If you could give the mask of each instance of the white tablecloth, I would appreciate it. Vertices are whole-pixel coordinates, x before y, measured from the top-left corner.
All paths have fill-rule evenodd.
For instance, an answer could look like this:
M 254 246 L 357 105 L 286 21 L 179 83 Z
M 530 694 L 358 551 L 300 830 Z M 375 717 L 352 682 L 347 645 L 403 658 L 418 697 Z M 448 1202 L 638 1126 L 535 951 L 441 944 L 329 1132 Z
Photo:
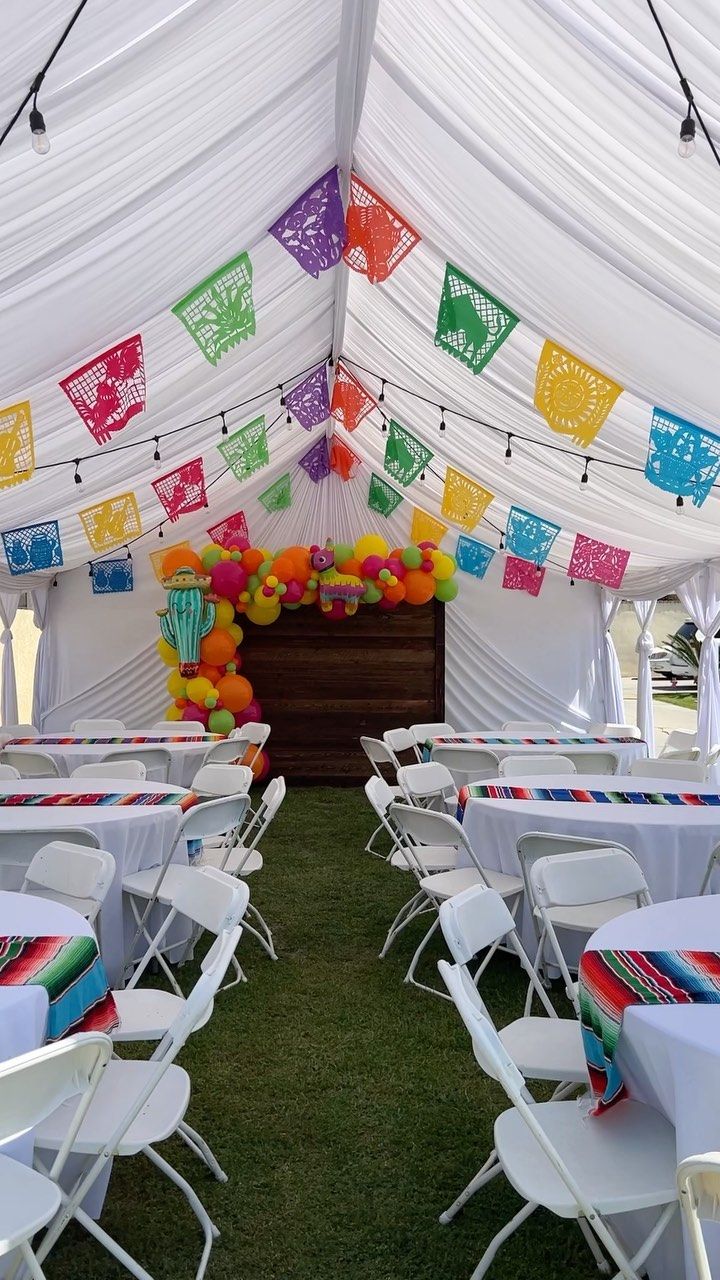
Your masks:
M 591 762 L 592 756 L 601 753 L 614 752 L 618 757 L 620 770 L 627 769 L 633 760 L 647 758 L 648 752 L 647 744 L 641 740 L 623 743 L 611 740 L 604 744 L 595 743 L 577 744 L 545 744 L 536 742 L 503 745 L 490 743 L 486 745 L 464 741 L 465 735 L 459 733 L 457 745 L 473 747 L 478 751 L 490 751 L 500 760 L 509 755 L 539 755 L 544 756 L 553 754 L 589 757 L 588 770 L 592 767 Z M 466 736 L 503 736 L 480 732 Z
M 18 889 L 22 878 L 17 869 L 2 865 L 2 849 L 6 834 L 19 831 L 54 831 L 58 839 L 67 828 L 86 828 L 93 832 L 102 848 L 113 854 L 116 862 L 116 877 L 103 906 L 98 933 L 103 961 L 111 984 L 118 987 L 122 980 L 122 962 L 125 946 L 132 940 L 132 931 L 125 937 L 123 925 L 122 876 L 161 863 L 174 839 L 181 816 L 179 806 L 54 806 L 44 807 L 0 807 L 0 889 Z M 19 781 L 0 779 L 0 794 L 75 792 L 130 792 L 135 787 L 128 779 L 104 779 L 95 786 L 89 778 L 63 779 L 26 779 Z M 156 792 L 178 792 L 179 787 L 153 782 L 149 789 Z M 175 852 L 173 860 L 187 862 L 187 848 L 182 843 Z
M 516 845 L 520 836 L 529 832 L 544 832 L 602 839 L 628 847 L 641 865 L 654 901 L 668 901 L 697 894 L 711 852 L 720 839 L 720 807 L 706 807 L 565 802 L 534 800 L 471 799 L 466 804 L 463 825 L 471 845 L 482 864 L 516 875 L 520 874 Z M 662 779 L 582 775 L 582 786 L 586 789 L 718 793 L 712 784 L 678 783 Z M 496 780 L 501 783 L 534 787 L 568 787 L 571 777 L 542 777 Z M 521 920 L 524 945 L 532 947 L 536 935 L 524 909 Z
M 75 744 L 63 745 L 46 742 L 41 734 L 32 745 L 10 747 L 14 751 L 23 752 L 39 750 L 53 757 L 62 776 L 69 776 L 77 766 L 100 761 L 112 753 L 132 751 L 134 746 L 130 743 L 115 746 L 108 744 Z M 170 752 L 171 758 L 169 776 L 169 782 L 177 786 L 190 787 L 208 749 L 212 745 L 211 741 L 181 743 L 165 742 L 158 740 L 156 745 Z M 152 748 L 152 742 L 137 745 L 138 758 L 142 758 L 142 748 Z M 152 736 L 150 731 L 135 731 L 147 737 Z
M 675 1125 L 678 1162 L 687 1156 L 720 1149 L 720 1110 L 717 1103 L 720 1080 L 720 1005 L 633 1006 L 625 1011 L 618 1049 L 618 1064 L 631 1097 L 652 1105 Z M 720 897 L 711 895 L 675 903 L 661 903 L 620 917 L 603 926 L 590 938 L 586 949 L 663 950 L 720 950 Z M 679 1229 L 668 1234 L 651 1257 L 650 1280 L 694 1280 L 696 1274 L 690 1250 L 686 1248 L 684 1269 Z M 705 1229 L 713 1275 L 720 1275 L 720 1227 L 710 1223 Z M 602 1116 L 591 1122 L 602 1123 Z

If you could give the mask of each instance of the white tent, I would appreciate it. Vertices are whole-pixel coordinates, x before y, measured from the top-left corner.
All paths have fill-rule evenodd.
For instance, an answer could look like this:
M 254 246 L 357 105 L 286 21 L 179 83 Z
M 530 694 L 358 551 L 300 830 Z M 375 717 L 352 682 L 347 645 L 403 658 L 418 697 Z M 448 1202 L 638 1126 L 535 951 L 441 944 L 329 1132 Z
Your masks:
M 703 137 L 689 162 L 676 153 L 685 99 L 644 0 L 415 0 L 266 0 L 146 0 L 117 7 L 108 0 L 89 0 L 38 94 L 52 146 L 47 156 L 33 154 L 25 112 L 0 149 L 2 406 L 31 403 L 36 469 L 30 480 L 0 490 L 1 530 L 57 519 L 64 560 L 58 572 L 16 575 L 0 567 L 0 606 L 9 625 L 19 591 L 32 591 L 43 633 L 34 713 L 46 729 L 64 728 L 75 715 L 122 707 L 129 724 L 161 710 L 164 673 L 151 657 L 160 593 L 148 562 L 164 513 L 153 490 L 157 436 L 161 471 L 202 455 L 211 506 L 162 531 L 200 545 L 208 525 L 242 506 L 257 544 L 356 536 L 382 522 L 366 508 L 369 473 L 382 475 L 385 440 L 380 413 L 371 412 L 349 439 L 363 465 L 356 480 L 313 483 L 295 465 L 313 440 L 297 424 L 287 429 L 277 390 L 328 356 L 341 354 L 375 398 L 386 381 L 386 410 L 433 450 L 432 471 L 412 484 L 387 524 L 391 539 L 406 540 L 413 505 L 439 515 L 446 465 L 458 467 L 495 496 L 475 534 L 496 548 L 512 503 L 560 525 L 539 597 L 501 590 L 502 554 L 481 581 L 463 575 L 459 600 L 448 608 L 448 716 L 462 726 L 524 712 L 571 724 L 616 717 L 618 696 L 603 638 L 611 603 L 595 584 L 569 584 L 567 568 L 577 532 L 631 551 L 620 595 L 645 601 L 676 588 L 704 635 L 715 636 L 720 610 L 716 491 L 699 507 L 649 483 L 643 474 L 654 406 L 711 431 L 716 428 L 715 365 L 720 329 L 720 249 L 714 233 L 720 174 Z M 346 189 L 351 167 L 412 224 L 422 240 L 384 283 L 374 285 L 342 264 L 313 279 L 266 230 L 300 194 L 336 163 Z M 148 408 L 105 444 L 98 446 L 57 383 L 93 357 L 138 332 L 143 336 Z M 551 430 L 533 405 L 537 362 L 548 338 L 623 387 L 597 438 L 584 449 Z M 256 333 L 211 366 L 170 309 L 194 286 L 244 250 L 252 259 Z M 509 337 L 478 376 L 433 343 L 446 261 L 453 263 L 520 318 Z M 77 512 L 130 489 L 136 496 L 145 532 L 133 549 L 134 594 L 94 598 L 88 578 L 89 547 Z M 22 0 L 7 0 L 0 18 L 0 119 L 9 120 L 71 15 L 67 0 L 39 0 L 29 24 Z M 707 0 L 692 0 L 677 12 L 666 2 L 662 13 L 678 60 L 714 133 L 720 132 L 719 13 Z M 269 425 L 270 465 L 239 486 L 218 455 L 221 409 L 231 430 L 262 411 Z M 720 691 L 716 642 L 710 637 L 702 659 L 700 733 L 706 745 L 720 738 Z M 256 496 L 289 469 L 293 476 L 293 507 L 268 517 Z M 447 408 L 447 430 L 439 432 L 439 404 Z

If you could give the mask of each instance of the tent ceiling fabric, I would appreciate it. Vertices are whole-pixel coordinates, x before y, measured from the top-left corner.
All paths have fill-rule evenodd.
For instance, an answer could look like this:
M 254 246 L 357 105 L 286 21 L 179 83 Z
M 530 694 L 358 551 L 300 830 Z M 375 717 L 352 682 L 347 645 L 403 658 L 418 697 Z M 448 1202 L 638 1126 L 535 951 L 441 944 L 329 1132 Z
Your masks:
M 684 98 L 643 0 L 416 0 L 410 24 L 403 0 L 265 0 L 135 0 L 123 5 L 122 23 L 111 0 L 90 0 L 48 76 L 40 101 L 53 147 L 47 158 L 33 155 L 25 116 L 0 150 L 0 279 L 1 405 L 31 400 L 38 465 L 91 453 L 75 486 L 72 463 L 0 492 L 1 529 L 58 517 L 67 569 L 91 557 L 76 511 L 132 488 L 146 528 L 164 518 L 153 492 L 153 445 L 103 456 L 58 386 L 58 379 L 134 332 L 144 336 L 148 408 L 107 446 L 148 438 L 269 389 L 268 396 L 228 418 L 230 430 L 265 409 L 271 423 L 279 409 L 273 387 L 326 357 L 343 307 L 345 356 L 433 400 L 545 443 L 570 443 L 552 434 L 533 406 L 535 368 L 544 340 L 550 337 L 625 387 L 588 453 L 643 468 L 653 405 L 718 431 L 717 372 L 720 341 L 720 249 L 716 229 L 720 174 L 702 137 L 690 162 L 676 155 Z M 717 553 L 718 492 L 679 519 L 672 494 L 655 489 L 638 473 L 597 465 L 580 493 L 581 460 L 516 441 L 510 468 L 504 465 L 505 439 L 456 417 L 439 436 L 437 410 L 389 387 L 386 408 L 448 463 L 466 471 L 497 495 L 487 515 L 501 527 L 514 501 L 563 526 L 551 562 L 566 566 L 577 531 L 631 550 L 626 593 L 667 589 Z M 265 229 L 346 151 L 357 116 L 354 167 L 420 231 L 421 242 L 381 286 L 350 273 L 346 293 L 334 278 L 345 266 L 311 279 Z M 252 256 L 257 332 L 211 367 L 169 309 L 191 288 L 244 249 Z M 433 344 L 445 260 L 454 263 L 518 314 L 521 322 L 478 377 Z M 0 119 L 8 119 L 73 11 L 70 0 L 38 0 L 29 24 L 22 0 L 7 0 L 0 16 Z M 712 129 L 720 137 L 720 10 L 709 0 L 658 0 L 677 56 Z M 161 472 L 203 453 L 208 482 L 222 470 L 217 421 L 163 443 Z M 270 432 L 271 464 L 261 475 L 263 489 L 307 451 L 312 437 L 281 422 Z M 381 474 L 385 439 L 374 413 L 352 434 L 351 447 L 366 463 L 354 485 L 365 501 L 370 465 Z M 255 493 L 227 475 L 212 488 L 209 523 L 238 508 Z M 335 480 L 315 495 L 321 537 L 343 520 Z M 433 476 L 406 491 L 409 501 L 438 514 L 442 481 Z M 199 522 L 182 520 L 165 533 L 183 539 Z M 364 99 L 365 55 L 378 9 Z M 0 569 L 0 586 L 27 586 Z M 497 535 L 480 525 L 475 534 L 497 545 Z M 378 379 L 358 374 L 375 394 Z

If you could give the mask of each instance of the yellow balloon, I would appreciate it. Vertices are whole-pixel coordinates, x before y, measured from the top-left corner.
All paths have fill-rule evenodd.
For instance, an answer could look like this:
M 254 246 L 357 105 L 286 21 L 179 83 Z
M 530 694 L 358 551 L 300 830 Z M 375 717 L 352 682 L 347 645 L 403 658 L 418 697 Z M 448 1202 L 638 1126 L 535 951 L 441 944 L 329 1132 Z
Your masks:
M 306 605 L 313 604 L 317 599 L 318 594 L 317 590 L 312 591 L 307 589 L 303 594 L 299 603 L 302 605 Z
M 446 580 L 452 577 L 455 571 L 455 564 L 453 559 L 448 555 L 443 553 L 438 559 L 434 561 L 433 570 L 434 577 L 439 581 Z
M 178 670 L 171 672 L 168 677 L 166 686 L 168 692 L 173 699 L 186 697 L 186 687 L 187 683 L 185 678 L 181 676 Z
M 254 604 L 257 608 L 268 610 L 272 609 L 279 603 L 274 593 L 272 596 L 266 596 L 262 586 L 257 588 L 253 596 Z M 248 614 L 250 607 L 248 605 Z
M 228 598 L 220 598 L 216 604 L 215 609 L 215 625 L 220 628 L 224 629 L 228 629 L 233 622 L 235 611 L 233 603 Z
M 257 625 L 269 625 L 278 619 L 281 612 L 281 607 L 279 603 L 275 602 L 271 608 L 263 608 L 254 603 L 248 605 L 246 615 L 249 620 Z
M 177 666 L 178 662 L 178 651 L 172 647 L 162 636 L 157 640 L 156 647 L 157 651 L 162 661 L 169 666 Z
M 382 536 L 377 534 L 367 534 L 360 538 L 355 544 L 354 548 L 355 558 L 362 562 L 367 557 L 371 555 L 380 555 L 383 559 L 387 557 L 389 550 L 388 544 Z
M 212 551 L 216 551 L 220 552 L 224 549 L 218 544 L 214 543 L 210 543 L 205 545 L 199 552 L 201 560 L 205 554 Z
M 168 707 L 163 718 L 170 721 L 180 721 L 182 718 L 182 710 L 174 705 L 174 703 Z
M 243 632 L 242 628 L 239 624 L 232 622 L 227 628 L 229 633 L 235 641 L 236 647 L 242 644 L 243 637 Z
M 203 703 L 205 698 L 214 688 L 210 680 L 205 677 L 198 676 L 191 679 L 187 682 L 187 698 L 191 701 L 199 705 Z

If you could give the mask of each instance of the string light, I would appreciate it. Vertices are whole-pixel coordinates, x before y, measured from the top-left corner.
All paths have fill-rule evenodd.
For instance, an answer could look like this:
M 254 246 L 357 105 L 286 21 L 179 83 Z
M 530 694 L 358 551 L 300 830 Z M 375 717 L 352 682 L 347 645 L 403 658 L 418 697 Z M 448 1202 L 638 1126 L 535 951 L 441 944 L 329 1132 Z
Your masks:
M 129 545 L 125 544 L 125 549 L 127 554 L 126 556 L 126 560 L 131 561 L 132 561 L 132 554 L 130 550 Z
M 228 431 L 226 420 L 226 416 L 225 411 L 220 410 L 221 426 L 221 434 L 227 437 Z
M 384 402 L 385 398 L 385 391 L 386 381 L 383 377 L 381 380 L 381 389 L 378 398 L 378 402 L 380 403 Z
M 334 358 L 332 352 L 328 358 L 328 364 L 330 368 L 334 368 Z
M 680 126 L 680 140 L 677 151 L 681 157 L 687 158 L 693 155 L 695 148 L 696 123 L 693 114 L 696 119 L 716 163 L 720 166 L 720 154 L 708 130 L 702 113 L 698 107 L 692 90 L 682 71 L 667 34 L 656 10 L 653 0 L 646 0 L 647 6 L 664 44 L 671 63 L 677 75 L 679 84 L 687 103 L 687 113 Z
M 285 409 L 286 403 L 284 393 L 283 384 L 281 383 L 278 387 L 280 394 L 280 407 Z
M 445 408 L 442 406 L 440 406 L 441 419 L 439 429 L 441 433 L 445 432 L 446 428 L 445 415 Z
M 74 461 L 75 470 L 74 475 L 74 481 L 76 485 L 82 484 L 82 478 L 79 471 L 80 459 L 76 458 Z
M 42 156 L 48 154 L 50 147 L 50 141 L 46 129 L 44 118 L 37 105 L 37 98 L 44 76 L 44 72 L 40 72 L 33 83 L 33 104 L 29 117 L 29 122 L 31 133 L 32 147 L 35 153 Z
M 571 577 L 570 580 L 570 587 L 575 587 L 575 579 Z
M 505 545 L 504 538 L 504 532 L 500 530 L 499 549 L 500 551 L 504 550 Z
M 425 481 L 426 477 L 425 469 L 423 467 L 423 469 L 420 474 L 420 481 L 423 482 Z
M 584 492 L 589 482 L 589 466 L 592 459 L 586 456 L 584 468 L 580 481 L 580 491 Z
M 512 450 L 511 446 L 512 434 L 508 432 L 507 435 L 507 445 L 504 457 L 505 461 L 505 465 L 510 465 L 512 458 Z
M 162 540 L 163 538 L 164 540 L 163 524 L 161 523 L 158 527 L 158 538 Z
M 388 429 L 388 421 L 387 417 L 383 413 L 382 421 L 382 425 L 381 429 L 382 433 L 387 433 Z
M 678 153 L 681 158 L 689 158 L 695 153 L 695 143 L 696 123 L 688 111 L 688 114 L 681 123 L 680 130 L 680 140 L 678 146 Z
M 684 514 L 684 500 L 682 496 L 678 494 L 676 498 L 676 508 L 678 516 Z
M 93 577 L 93 567 L 92 562 L 88 562 L 88 577 L 91 578 Z
M 156 470 L 158 469 L 161 462 L 161 456 L 159 448 L 159 437 L 155 435 L 154 439 L 155 447 L 153 455 L 153 460 Z
M 42 68 L 37 74 L 12 116 L 0 135 L 0 146 L 5 141 L 20 118 L 31 99 L 33 103 L 30 115 L 30 125 L 33 136 L 33 149 L 40 154 L 47 154 L 50 146 L 42 116 L 37 107 L 37 95 L 47 73 L 89 0 L 80 0 L 72 15 L 52 49 Z

